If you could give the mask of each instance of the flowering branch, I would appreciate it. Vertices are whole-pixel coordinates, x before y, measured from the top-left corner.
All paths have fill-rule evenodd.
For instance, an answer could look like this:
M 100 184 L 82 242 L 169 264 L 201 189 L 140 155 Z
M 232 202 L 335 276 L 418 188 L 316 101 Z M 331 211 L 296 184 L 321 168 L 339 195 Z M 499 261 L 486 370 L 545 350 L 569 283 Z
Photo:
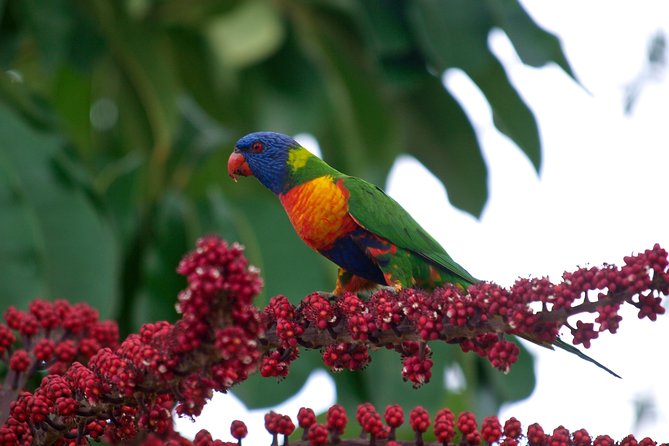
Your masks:
M 665 311 L 661 298 L 669 293 L 668 253 L 658 246 L 624 260 L 624 266 L 585 267 L 565 274 L 558 284 L 545 279 L 520 279 L 508 289 L 484 281 L 465 290 L 451 285 L 429 292 L 410 288 L 397 292 L 383 288 L 367 298 L 351 294 L 312 293 L 295 306 L 284 296 L 275 296 L 262 311 L 251 303 L 262 287 L 258 271 L 248 263 L 239 244 L 230 245 L 214 236 L 198 240 L 197 249 L 183 258 L 177 270 L 188 279 L 188 287 L 178 295 L 179 321 L 148 324 L 119 343 L 118 330 L 113 322 L 98 320 L 97 312 L 86 305 L 35 300 L 26 313 L 10 307 L 4 314 L 6 324 L 0 324 L 0 357 L 7 369 L 0 393 L 0 446 L 20 444 L 85 444 L 87 438 L 103 438 L 109 443 L 186 444 L 172 428 L 172 408 L 180 415 L 197 416 L 214 391 L 225 391 L 258 370 L 264 376 L 286 376 L 300 349 L 322 349 L 324 362 L 334 370 L 359 370 L 371 361 L 370 349 L 390 346 L 402 356 L 402 376 L 416 386 L 430 381 L 432 364 L 429 342 L 449 342 L 487 358 L 497 368 L 506 373 L 517 358 L 520 349 L 508 337 L 513 334 L 546 346 L 557 342 L 558 330 L 564 326 L 572 332 L 574 345 L 588 346 L 602 331 L 616 332 L 622 319 L 618 312 L 622 305 L 636 306 L 639 318 L 654 319 Z M 343 410 L 335 407 L 330 415 L 334 421 L 329 426 L 308 428 L 303 440 L 314 444 L 337 442 L 345 424 Z M 378 414 L 358 419 L 372 444 L 402 417 L 386 418 L 386 428 Z M 463 444 L 479 444 L 482 439 L 468 415 L 459 427 Z M 421 435 L 429 424 L 428 414 L 418 411 L 411 424 L 417 435 L 413 444 L 424 444 Z M 289 418 L 270 418 L 274 436 L 291 434 L 295 428 Z M 32 394 L 24 389 L 29 378 L 44 369 L 49 372 Z M 452 414 L 443 413 L 434 424 L 453 426 Z M 202 432 L 193 445 L 219 444 Z M 581 317 L 589 312 L 597 315 L 594 322 L 585 322 Z M 441 444 L 451 443 L 454 437 L 444 436 Z M 237 425 L 238 436 L 245 429 Z

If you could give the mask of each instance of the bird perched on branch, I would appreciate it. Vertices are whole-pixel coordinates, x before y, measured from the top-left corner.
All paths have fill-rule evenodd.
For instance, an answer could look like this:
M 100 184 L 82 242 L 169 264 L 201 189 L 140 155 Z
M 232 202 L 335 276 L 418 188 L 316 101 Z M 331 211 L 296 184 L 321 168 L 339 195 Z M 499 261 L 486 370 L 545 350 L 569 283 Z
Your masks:
M 247 135 L 238 141 L 228 161 L 228 172 L 232 178 L 253 175 L 265 186 L 277 195 L 298 235 L 309 246 L 339 266 L 338 278 L 334 293 L 353 292 L 384 285 L 399 289 L 409 287 L 432 289 L 446 283 L 453 283 L 465 288 L 478 281 L 451 258 L 441 245 L 424 230 L 396 201 L 384 193 L 380 188 L 361 179 L 341 173 L 310 152 L 288 136 L 271 132 L 259 132 Z
M 378 187 L 364 180 L 341 173 L 307 150 L 289 136 L 272 132 L 255 132 L 240 138 L 228 160 L 228 173 L 236 182 L 237 176 L 254 176 L 266 187 L 277 195 L 298 235 L 309 246 L 339 266 L 338 276 L 334 295 L 371 289 L 382 285 L 398 289 L 413 287 L 430 290 L 450 282 L 464 289 L 478 281 L 450 257 L 443 247 L 420 226 L 401 206 Z M 523 336 L 527 340 L 551 349 L 556 346 L 589 361 L 617 377 L 612 371 L 572 346 L 558 338 L 551 344 Z

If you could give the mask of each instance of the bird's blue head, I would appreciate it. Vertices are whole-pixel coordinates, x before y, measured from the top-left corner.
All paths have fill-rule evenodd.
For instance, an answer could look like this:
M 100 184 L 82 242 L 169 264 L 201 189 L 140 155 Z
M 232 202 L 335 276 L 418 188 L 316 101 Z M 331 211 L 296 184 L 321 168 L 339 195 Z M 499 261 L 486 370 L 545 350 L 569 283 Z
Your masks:
M 233 151 L 228 160 L 228 173 L 235 181 L 237 175 L 246 176 L 254 175 L 264 186 L 278 194 L 282 191 L 286 178 L 288 155 L 290 149 L 300 147 L 294 139 L 286 135 L 272 132 L 256 132 L 247 135 L 238 140 Z

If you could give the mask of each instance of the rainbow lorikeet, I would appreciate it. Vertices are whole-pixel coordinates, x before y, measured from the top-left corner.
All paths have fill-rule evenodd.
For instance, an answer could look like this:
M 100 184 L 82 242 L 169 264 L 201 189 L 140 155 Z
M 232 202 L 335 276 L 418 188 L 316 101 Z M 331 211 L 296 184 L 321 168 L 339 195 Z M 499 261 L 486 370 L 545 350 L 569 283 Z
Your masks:
M 396 288 L 415 287 L 431 289 L 446 283 L 453 283 L 464 288 L 476 282 L 475 278 L 453 260 L 439 243 L 433 238 L 393 199 L 376 186 L 358 178 L 349 176 L 337 171 L 286 135 L 269 132 L 260 132 L 247 135 L 238 141 L 228 161 L 228 171 L 231 177 L 252 175 L 278 196 L 295 230 L 306 244 L 339 266 L 335 295 L 348 291 L 358 291 L 384 285 Z
M 383 285 L 399 289 L 409 287 L 432 289 L 446 283 L 452 283 L 465 289 L 478 281 L 452 259 L 442 246 L 432 237 L 393 199 L 376 186 L 358 178 L 341 173 L 311 153 L 289 136 L 272 132 L 255 132 L 240 138 L 228 160 L 228 173 L 235 181 L 237 176 L 254 176 L 265 186 L 277 195 L 298 235 L 309 246 L 339 266 L 338 278 L 334 293 L 338 295 L 348 291 L 352 292 L 374 288 Z M 597 365 L 615 376 L 614 372 L 559 338 L 552 344 Z M 552 345 L 526 337 L 526 339 L 548 348 Z

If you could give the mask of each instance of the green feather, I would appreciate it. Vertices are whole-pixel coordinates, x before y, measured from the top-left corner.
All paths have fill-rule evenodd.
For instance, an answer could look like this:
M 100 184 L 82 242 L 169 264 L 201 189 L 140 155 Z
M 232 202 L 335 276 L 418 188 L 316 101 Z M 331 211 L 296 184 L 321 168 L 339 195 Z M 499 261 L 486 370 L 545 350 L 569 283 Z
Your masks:
M 378 236 L 382 237 L 399 247 L 411 251 L 437 267 L 459 277 L 466 285 L 478 282 L 474 277 L 452 259 L 438 242 L 432 237 L 394 200 L 378 187 L 361 179 L 355 177 L 345 176 L 342 181 L 350 194 L 348 202 L 350 214 L 362 227 Z

